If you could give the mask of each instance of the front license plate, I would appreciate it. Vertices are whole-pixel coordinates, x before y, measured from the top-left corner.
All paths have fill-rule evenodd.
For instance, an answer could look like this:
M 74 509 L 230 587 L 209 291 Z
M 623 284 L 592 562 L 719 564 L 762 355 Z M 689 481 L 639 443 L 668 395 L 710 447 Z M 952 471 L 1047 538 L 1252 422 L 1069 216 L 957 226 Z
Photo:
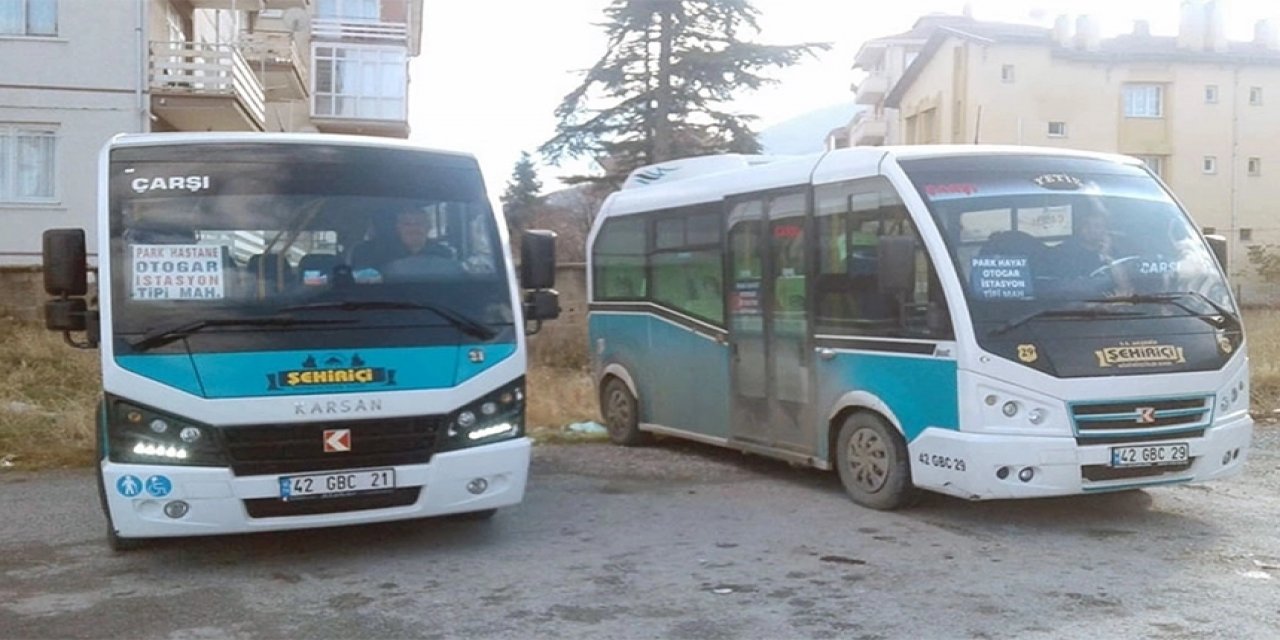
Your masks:
M 360 493 L 388 491 L 395 488 L 395 470 L 388 468 L 351 471 L 341 471 L 294 476 L 284 476 L 279 478 L 280 494 L 281 499 L 286 501 L 307 498 L 315 498 L 345 496 Z
M 1140 467 L 1173 465 L 1185 463 L 1189 460 L 1189 445 L 1185 443 L 1172 443 L 1159 445 L 1111 447 L 1111 467 Z

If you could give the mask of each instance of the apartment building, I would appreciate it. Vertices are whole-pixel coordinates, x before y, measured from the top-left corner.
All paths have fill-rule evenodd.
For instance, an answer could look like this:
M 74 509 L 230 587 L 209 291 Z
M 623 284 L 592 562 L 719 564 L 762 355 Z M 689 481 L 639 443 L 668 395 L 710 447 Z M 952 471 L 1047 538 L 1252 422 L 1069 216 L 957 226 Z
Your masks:
M 114 134 L 156 131 L 266 131 L 343 133 L 408 138 L 408 61 L 420 52 L 422 0 L 5 0 L 0 7 L 0 115 L 0 268 L 38 264 L 42 231 L 52 227 L 84 227 L 94 234 L 97 199 L 96 169 L 101 146 Z
M 1156 36 L 1140 21 L 1129 34 L 1103 39 L 1094 20 L 1084 16 L 1073 23 L 1060 17 L 1053 29 L 985 23 L 951 24 L 936 30 L 885 98 L 886 109 L 896 109 L 903 143 L 995 143 L 1063 147 L 1114 152 L 1140 157 L 1173 188 L 1201 226 L 1230 238 L 1232 274 L 1246 300 L 1273 299 L 1280 291 L 1259 281 L 1247 257 L 1249 246 L 1280 244 L 1280 223 L 1273 206 L 1280 198 L 1280 152 L 1271 141 L 1280 134 L 1280 38 L 1271 22 L 1259 22 L 1252 42 L 1231 42 L 1224 35 L 1222 10 L 1217 2 L 1185 1 L 1178 36 Z

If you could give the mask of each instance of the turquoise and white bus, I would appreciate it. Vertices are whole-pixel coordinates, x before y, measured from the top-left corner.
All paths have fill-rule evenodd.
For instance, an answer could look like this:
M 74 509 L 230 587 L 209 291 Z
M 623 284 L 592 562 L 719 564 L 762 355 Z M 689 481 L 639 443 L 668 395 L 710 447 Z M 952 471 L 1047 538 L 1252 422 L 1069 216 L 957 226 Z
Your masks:
M 483 517 L 522 500 L 531 451 L 524 433 L 525 322 L 555 317 L 553 237 L 527 233 L 522 279 L 531 292 L 522 299 L 501 214 L 491 205 L 475 158 L 374 138 L 288 134 L 147 134 L 116 137 L 101 152 L 96 299 L 87 299 L 84 230 L 52 230 L 45 233 L 45 275 L 47 324 L 77 346 L 101 348 L 103 397 L 97 420 L 99 490 L 113 548 L 130 547 L 147 538 L 281 530 L 457 514 Z
M 1172 194 L 1138 160 L 1117 156 L 1034 148 L 920 146 L 844 149 L 809 157 L 710 156 L 639 168 L 603 205 L 589 238 L 589 339 L 603 416 L 615 443 L 638 444 L 654 433 L 682 437 L 836 471 L 852 499 L 883 510 L 904 506 L 920 488 L 969 499 L 1057 496 L 1218 479 L 1240 472 L 1251 440 L 1248 370 L 1240 315 L 1223 274 L 1224 246 L 1201 235 Z

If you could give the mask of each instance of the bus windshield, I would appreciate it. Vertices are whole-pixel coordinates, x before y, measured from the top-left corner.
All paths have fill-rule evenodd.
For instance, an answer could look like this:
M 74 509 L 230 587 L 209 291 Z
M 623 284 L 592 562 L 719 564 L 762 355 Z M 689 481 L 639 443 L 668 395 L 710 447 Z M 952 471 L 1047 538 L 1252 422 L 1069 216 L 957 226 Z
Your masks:
M 1058 315 L 1207 315 L 1236 314 L 1226 282 L 1208 246 L 1170 195 L 1143 168 L 1099 160 L 1070 158 L 985 156 L 906 160 L 901 163 L 944 235 L 979 332 L 1000 330 L 1015 319 Z M 1135 308 L 1118 309 L 1114 302 L 1131 302 Z
M 440 331 L 421 333 L 440 343 L 458 342 L 459 333 L 485 337 L 513 324 L 513 317 L 500 237 L 474 161 L 449 155 L 370 147 L 226 144 L 198 146 L 125 147 L 112 151 L 109 225 L 114 332 L 119 336 L 154 335 L 179 327 L 253 325 L 269 318 L 273 333 L 308 324 L 358 325 L 364 334 L 370 328 L 442 327 Z

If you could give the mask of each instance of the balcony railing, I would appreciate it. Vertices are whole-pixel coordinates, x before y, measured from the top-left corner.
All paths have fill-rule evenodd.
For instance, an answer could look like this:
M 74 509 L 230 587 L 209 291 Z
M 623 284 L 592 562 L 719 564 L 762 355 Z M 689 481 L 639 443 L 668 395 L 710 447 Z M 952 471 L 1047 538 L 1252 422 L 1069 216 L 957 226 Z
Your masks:
M 879 74 L 872 74 L 867 76 L 859 86 L 857 91 L 855 100 L 857 104 L 870 105 L 876 104 L 883 99 L 889 88 L 889 82 L 887 76 Z
M 258 72 L 269 99 L 291 99 L 305 97 L 310 87 L 310 66 L 292 33 L 276 32 L 242 33 L 239 48 L 242 55 L 253 69 Z
M 227 97 L 235 99 L 244 109 L 260 130 L 265 120 L 265 97 L 262 85 L 243 56 L 233 45 L 193 42 L 175 42 L 155 41 L 150 44 L 151 73 L 150 80 L 153 94 Z
M 885 143 L 887 132 L 887 120 L 883 118 L 878 119 L 864 114 L 855 121 L 850 131 L 850 146 L 877 146 Z
M 336 18 L 314 18 L 311 23 L 311 35 L 314 40 L 357 40 L 389 44 L 404 44 L 408 42 L 409 34 L 408 24 Z

